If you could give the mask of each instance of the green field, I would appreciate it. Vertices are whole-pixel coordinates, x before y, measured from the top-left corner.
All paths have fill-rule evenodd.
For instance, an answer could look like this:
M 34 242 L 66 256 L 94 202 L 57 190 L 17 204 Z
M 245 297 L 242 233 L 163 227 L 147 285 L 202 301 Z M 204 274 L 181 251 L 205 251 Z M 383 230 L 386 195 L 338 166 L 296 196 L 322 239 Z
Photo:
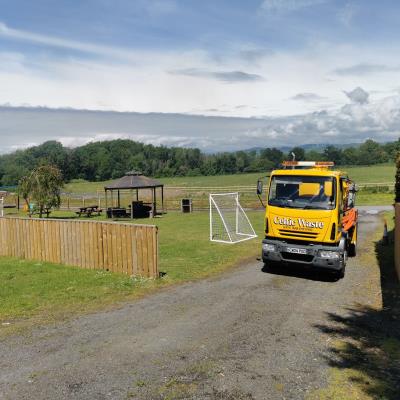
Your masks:
M 167 178 L 158 178 L 161 182 L 168 186 L 187 187 L 220 187 L 243 186 L 255 186 L 258 178 L 264 175 L 263 173 L 250 173 L 248 174 L 222 175 L 214 176 L 179 177 Z M 372 183 L 387 183 L 394 182 L 395 170 L 394 164 L 381 164 L 381 165 L 357 167 L 341 167 L 341 169 L 347 172 L 351 178 L 359 184 Z M 75 193 L 95 193 L 99 190 L 102 191 L 105 185 L 112 181 L 98 182 L 89 182 L 82 180 L 75 180 L 65 186 L 65 191 Z
M 208 193 L 215 190 L 240 191 L 241 195 L 240 199 L 243 206 L 251 208 L 258 207 L 260 204 L 254 189 L 258 178 L 263 175 L 261 173 L 209 176 L 160 178 L 160 181 L 166 185 L 165 205 L 168 210 L 180 208 L 180 198 L 192 198 L 194 207 L 198 209 L 206 208 L 208 203 Z M 394 195 L 392 186 L 394 181 L 395 167 L 392 163 L 365 167 L 342 167 L 354 181 L 362 187 L 358 195 L 357 205 L 385 205 L 392 204 Z M 83 206 L 83 201 L 81 196 L 85 193 L 86 205 L 90 203 L 97 204 L 98 200 L 97 193 L 104 195 L 103 187 L 111 181 L 101 182 L 87 182 L 80 179 L 67 184 L 63 191 L 73 193 L 74 197 L 67 202 L 64 195 L 63 200 L 63 208 L 68 204 L 72 207 Z M 381 187 L 369 188 L 367 192 L 362 186 L 366 184 L 376 185 Z M 128 193 L 124 198 L 127 205 L 131 198 Z M 247 186 L 248 188 L 240 190 L 236 186 Z M 172 189 L 178 187 L 182 189 Z M 102 204 L 104 208 L 104 199 Z
M 250 257 L 254 260 L 260 251 L 260 243 L 263 226 L 263 212 L 250 212 L 249 216 L 260 238 L 233 245 L 209 242 L 209 224 L 208 213 L 194 213 L 190 214 L 170 213 L 156 219 L 142 219 L 140 223 L 158 224 L 160 231 L 159 237 L 160 271 L 166 274 L 159 280 L 139 279 L 132 279 L 126 276 L 100 271 L 88 270 L 58 265 L 7 258 L 0 258 L 0 331 L 12 332 L 26 326 L 48 322 L 78 313 L 86 312 L 140 296 L 161 286 L 196 279 L 214 274 Z M 72 217 L 74 213 L 56 212 L 55 217 Z

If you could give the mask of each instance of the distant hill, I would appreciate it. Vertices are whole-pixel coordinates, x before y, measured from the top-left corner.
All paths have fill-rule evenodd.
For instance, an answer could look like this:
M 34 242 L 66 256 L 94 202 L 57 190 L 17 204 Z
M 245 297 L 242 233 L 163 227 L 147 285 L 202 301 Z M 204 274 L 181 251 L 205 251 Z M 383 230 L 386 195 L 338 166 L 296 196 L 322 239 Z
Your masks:
M 314 150 L 318 151 L 322 151 L 326 146 L 332 145 L 338 148 L 343 149 L 352 147 L 357 148 L 363 143 L 354 143 L 340 144 L 336 144 L 330 143 L 332 144 L 310 144 L 296 145 L 296 147 L 298 147 L 302 148 L 307 151 Z M 271 146 L 267 146 L 263 147 L 255 147 L 243 150 L 246 152 L 256 151 L 257 153 L 265 148 L 269 147 Z M 284 152 L 288 152 L 295 146 L 276 146 L 276 148 Z

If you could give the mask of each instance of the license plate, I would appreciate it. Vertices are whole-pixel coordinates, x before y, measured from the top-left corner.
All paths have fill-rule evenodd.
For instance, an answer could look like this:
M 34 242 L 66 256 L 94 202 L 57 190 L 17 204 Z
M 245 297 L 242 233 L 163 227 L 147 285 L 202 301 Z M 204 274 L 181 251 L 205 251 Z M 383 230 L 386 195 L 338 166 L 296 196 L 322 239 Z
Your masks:
M 290 247 L 286 248 L 286 251 L 290 253 L 301 254 L 307 254 L 307 250 L 306 249 L 298 248 L 293 248 Z

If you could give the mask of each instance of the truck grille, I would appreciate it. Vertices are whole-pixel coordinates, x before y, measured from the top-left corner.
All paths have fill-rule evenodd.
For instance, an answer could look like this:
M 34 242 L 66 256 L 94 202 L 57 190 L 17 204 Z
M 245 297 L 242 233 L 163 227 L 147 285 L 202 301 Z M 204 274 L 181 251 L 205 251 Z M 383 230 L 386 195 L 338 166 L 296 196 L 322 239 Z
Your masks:
M 316 239 L 318 235 L 318 233 L 311 232 L 295 231 L 280 229 L 279 232 L 282 236 L 292 237 L 297 238 L 301 237 L 313 239 Z
M 282 252 L 281 254 L 283 259 L 293 261 L 308 262 L 308 263 L 313 261 L 314 257 L 314 255 L 308 254 L 301 254 L 285 252 Z

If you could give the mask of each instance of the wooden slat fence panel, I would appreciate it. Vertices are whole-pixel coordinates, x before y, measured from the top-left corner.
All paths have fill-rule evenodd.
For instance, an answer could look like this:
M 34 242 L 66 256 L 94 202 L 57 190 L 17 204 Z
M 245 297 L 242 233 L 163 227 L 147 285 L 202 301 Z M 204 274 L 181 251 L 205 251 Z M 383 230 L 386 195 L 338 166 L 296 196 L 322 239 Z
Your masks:
M 146 277 L 158 277 L 158 230 L 156 226 L 150 225 L 138 225 L 127 223 L 59 220 L 53 219 L 35 219 L 11 217 L 0 218 L 0 256 L 11 256 L 34 260 L 66 264 L 89 269 L 100 269 L 132 275 L 138 275 Z

